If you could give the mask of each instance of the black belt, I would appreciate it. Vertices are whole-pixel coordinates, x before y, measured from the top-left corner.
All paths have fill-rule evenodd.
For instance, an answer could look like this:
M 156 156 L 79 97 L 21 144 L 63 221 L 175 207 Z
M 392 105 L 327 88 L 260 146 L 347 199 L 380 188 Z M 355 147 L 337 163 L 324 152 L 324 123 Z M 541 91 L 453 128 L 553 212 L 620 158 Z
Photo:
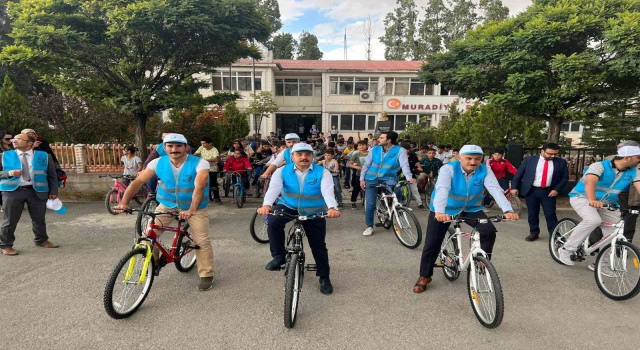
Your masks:
M 17 188 L 22 189 L 33 189 L 33 186 L 32 185 L 28 185 L 26 186 L 20 186 Z
M 544 187 L 532 186 L 533 188 L 542 189 L 551 189 L 551 188 L 550 186 Z

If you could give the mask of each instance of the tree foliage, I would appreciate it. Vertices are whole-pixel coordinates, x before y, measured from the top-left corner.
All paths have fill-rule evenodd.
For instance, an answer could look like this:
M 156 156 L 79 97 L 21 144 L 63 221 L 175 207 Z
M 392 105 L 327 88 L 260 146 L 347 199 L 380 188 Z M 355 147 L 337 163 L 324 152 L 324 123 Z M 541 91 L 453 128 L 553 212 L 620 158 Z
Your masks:
M 15 86 L 9 77 L 5 74 L 2 86 L 0 89 L 0 128 L 5 131 L 18 132 L 25 128 L 44 130 L 47 125 L 37 118 L 34 118 L 27 99 L 17 91 Z
M 548 141 L 558 142 L 561 123 L 568 120 L 580 120 L 597 115 L 610 109 L 612 102 L 638 95 L 640 69 L 639 52 L 636 48 L 640 46 L 640 3 L 632 0 L 557 0 L 553 1 L 538 1 L 517 17 L 499 22 L 489 22 L 467 33 L 466 39 L 455 42 L 448 52 L 432 54 L 428 58 L 429 64 L 423 67 L 420 76 L 427 83 L 441 83 L 451 88 L 463 97 L 480 99 L 501 107 L 509 114 L 540 119 L 549 123 Z
M 319 60 L 323 57 L 323 53 L 321 51 L 318 46 L 318 39 L 315 35 L 310 33 L 306 31 L 303 31 L 299 38 L 298 52 L 297 59 L 300 60 Z
M 274 59 L 293 59 L 298 46 L 297 42 L 290 33 L 281 33 L 274 36 L 270 42 L 268 46 L 273 52 Z
M 251 93 L 251 97 L 254 99 L 246 110 L 246 112 L 254 115 L 254 132 L 259 133 L 261 129 L 261 125 L 263 118 L 268 117 L 273 113 L 278 112 L 278 106 L 274 100 L 272 92 L 268 91 L 261 91 L 257 93 Z
M 446 28 L 445 17 L 446 19 L 448 10 L 443 1 L 444 0 L 430 0 L 427 7 L 422 9 L 426 13 L 419 23 L 418 40 L 418 52 L 411 58 L 416 59 L 422 59 L 428 54 L 442 51 L 444 47 L 443 38 Z
M 608 113 L 585 119 L 582 123 L 584 127 L 581 143 L 585 145 L 603 148 L 613 148 L 620 142 L 624 140 L 632 140 L 636 141 L 640 140 L 640 103 L 636 100 L 622 100 L 617 106 L 613 106 Z
M 282 26 L 281 13 L 280 15 L 279 5 L 277 0 L 259 0 L 259 7 L 263 12 L 269 24 L 270 28 L 270 32 L 273 33 L 277 32 Z
M 146 120 L 153 114 L 169 108 L 182 107 L 200 99 L 198 89 L 208 86 L 209 82 L 193 78 L 195 74 L 212 72 L 216 67 L 225 66 L 240 58 L 249 56 L 259 58 L 259 49 L 246 43 L 248 39 L 266 42 L 270 35 L 271 24 L 259 9 L 255 0 L 133 0 L 124 2 L 119 0 L 31 0 L 11 3 L 10 10 L 13 25 L 11 33 L 14 43 L 3 48 L 0 59 L 11 64 L 19 64 L 35 71 L 47 82 L 65 93 L 86 99 L 99 101 L 134 116 L 136 121 L 136 145 L 144 151 Z

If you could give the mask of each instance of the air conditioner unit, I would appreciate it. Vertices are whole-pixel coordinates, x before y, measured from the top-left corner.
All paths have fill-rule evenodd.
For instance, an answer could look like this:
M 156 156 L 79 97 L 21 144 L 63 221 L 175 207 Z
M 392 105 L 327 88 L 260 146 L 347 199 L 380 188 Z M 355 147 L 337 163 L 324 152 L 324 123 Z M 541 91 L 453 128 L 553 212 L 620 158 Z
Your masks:
M 359 97 L 360 95 L 360 102 L 374 102 L 375 100 L 375 93 L 373 92 L 365 91 L 361 91 Z

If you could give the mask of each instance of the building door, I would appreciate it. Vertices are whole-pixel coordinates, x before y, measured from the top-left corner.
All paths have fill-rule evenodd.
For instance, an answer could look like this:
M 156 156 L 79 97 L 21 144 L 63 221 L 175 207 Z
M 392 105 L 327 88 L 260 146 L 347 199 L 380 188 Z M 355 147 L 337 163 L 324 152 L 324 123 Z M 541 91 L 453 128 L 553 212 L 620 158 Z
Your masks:
M 321 114 L 276 114 L 276 130 L 280 130 L 280 136 L 284 137 L 287 133 L 295 133 L 299 135 L 302 140 L 306 140 L 307 135 L 310 135 L 310 130 L 313 124 L 320 130 L 322 130 L 322 121 Z

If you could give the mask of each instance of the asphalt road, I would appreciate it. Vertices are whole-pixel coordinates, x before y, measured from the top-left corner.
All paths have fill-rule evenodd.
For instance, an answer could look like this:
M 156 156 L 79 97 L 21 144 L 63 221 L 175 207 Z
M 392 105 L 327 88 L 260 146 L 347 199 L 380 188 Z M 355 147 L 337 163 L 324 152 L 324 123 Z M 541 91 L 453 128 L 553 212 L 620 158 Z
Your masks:
M 67 203 L 69 213 L 64 216 L 48 215 L 50 239 L 62 246 L 58 249 L 44 249 L 33 246 L 27 211 L 18 227 L 15 248 L 21 253 L 17 257 L 0 256 L 0 349 L 137 349 L 202 348 L 225 349 L 408 349 L 412 348 L 541 349 L 602 348 L 637 349 L 640 342 L 640 297 L 621 302 L 609 300 L 597 288 L 592 272 L 582 263 L 574 267 L 561 266 L 550 258 L 547 248 L 547 233 L 534 243 L 523 241 L 528 232 L 526 220 L 498 224 L 499 231 L 493 259 L 501 280 L 506 304 L 503 324 L 497 329 L 487 330 L 477 322 L 467 297 L 465 272 L 456 282 L 448 282 L 438 269 L 426 293 L 414 294 L 411 290 L 417 277 L 421 250 L 404 249 L 390 231 L 378 227 L 372 237 L 363 237 L 363 210 L 344 209 L 342 218 L 328 221 L 328 243 L 335 294 L 326 297 L 319 292 L 317 278 L 311 273 L 306 274 L 296 328 L 287 330 L 283 325 L 283 273 L 263 270 L 270 258 L 268 246 L 253 242 L 248 231 L 249 220 L 258 202 L 252 199 L 240 210 L 230 204 L 209 206 L 216 267 L 214 288 L 206 292 L 196 291 L 197 277 L 194 271 L 184 274 L 169 266 L 163 269 L 141 309 L 127 320 L 113 320 L 104 312 L 102 300 L 105 283 L 113 267 L 132 245 L 134 216 L 109 216 L 101 202 Z M 426 212 L 416 211 L 424 228 L 426 224 Z M 572 214 L 564 209 L 559 217 Z

